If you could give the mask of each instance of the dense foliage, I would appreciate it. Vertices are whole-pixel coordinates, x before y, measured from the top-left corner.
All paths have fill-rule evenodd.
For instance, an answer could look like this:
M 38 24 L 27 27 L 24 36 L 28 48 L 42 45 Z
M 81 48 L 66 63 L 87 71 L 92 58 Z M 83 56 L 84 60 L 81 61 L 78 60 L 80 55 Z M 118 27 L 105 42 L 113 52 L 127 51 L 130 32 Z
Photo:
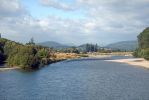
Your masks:
M 37 46 L 33 43 L 33 39 L 32 38 L 30 43 L 29 41 L 29 43 L 25 45 L 12 41 L 2 38 L 0 38 L 0 63 L 4 62 L 5 61 L 6 61 L 8 65 L 13 67 L 14 66 L 18 66 L 23 68 L 24 69 L 32 69 L 37 68 L 41 65 L 44 64 L 48 64 L 50 61 L 50 53 L 48 48 L 40 47 L 42 46 Z
M 138 36 L 138 40 L 139 48 L 134 52 L 134 56 L 137 57 L 142 57 L 148 60 L 149 60 L 149 27 L 147 28 L 144 30 L 143 29 L 143 33 L 142 31 Z
M 86 43 L 88 44 L 84 44 L 80 46 L 76 47 L 75 46 L 61 49 L 57 49 L 58 52 L 69 53 L 78 53 L 76 54 L 82 53 L 93 52 L 97 52 L 98 50 L 98 45 L 96 44 L 90 44 Z
M 93 45 L 95 44 L 86 44 L 86 52 L 97 52 L 98 48 L 98 45 L 97 44 Z

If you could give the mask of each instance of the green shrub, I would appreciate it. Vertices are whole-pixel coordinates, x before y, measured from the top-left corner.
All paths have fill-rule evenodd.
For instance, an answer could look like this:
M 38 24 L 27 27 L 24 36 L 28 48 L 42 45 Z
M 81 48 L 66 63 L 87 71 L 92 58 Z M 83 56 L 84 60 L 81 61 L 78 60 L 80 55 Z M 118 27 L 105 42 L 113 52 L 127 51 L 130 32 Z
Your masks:
M 149 60 L 149 48 L 145 49 L 143 51 L 143 57 L 147 60 Z
M 34 69 L 39 67 L 40 63 L 44 64 L 48 64 L 49 60 L 48 60 L 50 56 L 49 57 L 49 53 L 48 49 L 40 46 L 32 45 L 28 45 L 30 44 L 25 45 L 17 43 L 16 42 L 1 38 L 0 41 L 0 63 L 1 63 L 6 59 L 8 65 L 12 67 L 15 66 L 20 67 L 24 69 Z

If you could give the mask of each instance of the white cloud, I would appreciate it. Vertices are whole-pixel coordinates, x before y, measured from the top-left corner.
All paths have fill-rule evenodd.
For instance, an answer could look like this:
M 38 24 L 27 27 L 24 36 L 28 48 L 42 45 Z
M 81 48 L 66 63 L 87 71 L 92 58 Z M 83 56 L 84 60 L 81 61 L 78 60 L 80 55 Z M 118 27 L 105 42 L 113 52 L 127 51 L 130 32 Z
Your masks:
M 68 4 L 58 0 L 40 0 L 41 4 L 48 7 L 51 7 L 64 10 L 69 11 L 70 10 L 74 10 L 73 6 L 71 5 L 73 4 Z
M 76 19 L 72 18 L 66 19 L 52 15 L 50 16 L 45 16 L 45 18 L 37 19 L 36 19 L 31 16 L 29 11 L 28 13 L 21 3 L 17 0 L 1 0 L 0 3 L 0 16 L 1 20 L 0 27 L 0 32 L 4 33 L 3 35 L 8 38 L 14 40 L 20 41 L 22 42 L 26 42 L 32 37 L 34 37 L 37 42 L 41 41 L 45 41 L 49 40 L 61 42 L 79 44 L 87 42 L 107 43 L 112 42 L 124 40 L 132 40 L 136 39 L 136 37 L 142 30 L 143 29 L 149 25 L 149 18 L 148 20 L 149 12 L 149 0 L 113 0 L 108 1 L 104 0 L 76 0 L 73 5 L 73 3 L 58 2 L 58 0 L 40 0 L 41 4 L 45 6 L 54 7 L 54 8 L 64 10 L 67 14 L 67 10 L 73 12 L 75 8 L 75 10 L 80 10 L 80 9 L 85 11 L 85 13 L 81 13 L 86 17 L 83 19 Z
M 26 14 L 26 11 L 23 7 L 18 0 L 0 0 L 0 17 L 4 17 L 11 16 L 11 17 L 16 16 L 14 17 Z

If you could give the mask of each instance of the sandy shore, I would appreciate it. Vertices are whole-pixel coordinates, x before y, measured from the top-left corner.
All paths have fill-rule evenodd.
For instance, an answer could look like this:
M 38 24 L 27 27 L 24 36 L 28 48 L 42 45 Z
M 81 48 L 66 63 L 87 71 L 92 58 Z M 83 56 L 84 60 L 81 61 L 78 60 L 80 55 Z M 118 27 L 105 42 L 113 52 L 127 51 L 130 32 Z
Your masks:
M 6 67 L 4 68 L 0 68 L 0 71 L 4 71 L 16 69 L 21 69 L 19 67 L 15 67 L 9 68 L 10 67 Z
M 127 59 L 123 59 L 109 60 L 105 60 L 108 61 L 117 62 L 122 63 L 126 63 L 131 65 L 143 67 L 149 69 L 149 61 L 146 60 L 142 58 L 131 58 Z
M 95 58 L 104 58 L 111 57 L 111 55 L 88 55 L 88 57 Z

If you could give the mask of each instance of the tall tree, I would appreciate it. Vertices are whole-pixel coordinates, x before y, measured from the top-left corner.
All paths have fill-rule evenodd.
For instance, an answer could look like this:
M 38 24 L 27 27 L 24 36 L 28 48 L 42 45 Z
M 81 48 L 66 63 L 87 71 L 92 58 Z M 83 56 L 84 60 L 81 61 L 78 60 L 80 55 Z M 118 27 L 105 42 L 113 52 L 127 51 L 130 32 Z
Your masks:
M 32 37 L 29 42 L 30 43 L 25 43 L 28 45 L 35 45 L 34 38 Z
M 138 36 L 138 40 L 139 48 L 135 50 L 137 51 L 134 52 L 134 56 L 138 57 L 142 57 L 148 60 L 149 60 L 149 27 L 147 28 L 144 30 L 143 29 L 143 33 L 142 31 Z
M 139 49 L 140 47 L 142 49 L 149 48 L 149 27 L 147 28 L 144 30 L 143 29 L 143 33 L 142 31 L 138 36 Z

